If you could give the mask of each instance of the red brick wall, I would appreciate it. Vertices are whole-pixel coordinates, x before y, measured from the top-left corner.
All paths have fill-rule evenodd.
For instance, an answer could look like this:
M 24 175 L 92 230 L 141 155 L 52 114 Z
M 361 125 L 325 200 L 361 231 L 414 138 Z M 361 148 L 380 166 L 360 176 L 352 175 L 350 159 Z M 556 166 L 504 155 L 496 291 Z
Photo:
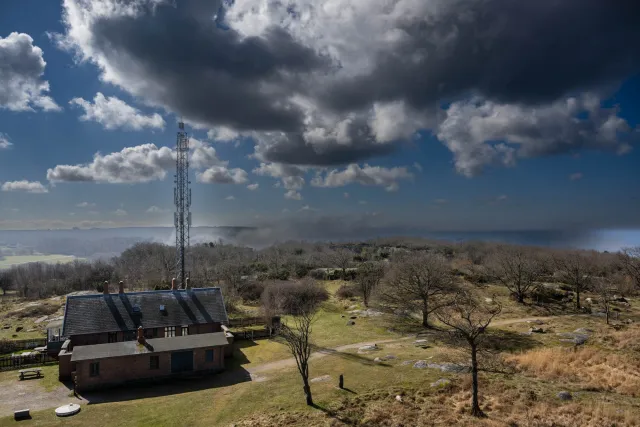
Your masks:
M 165 352 L 96 360 L 100 363 L 100 374 L 96 377 L 90 377 L 90 365 L 93 361 L 89 360 L 76 362 L 77 386 L 78 390 L 97 388 L 104 385 L 115 385 L 129 381 L 147 379 L 171 375 L 171 352 Z M 194 355 L 194 371 L 216 371 L 224 369 L 224 347 L 213 347 L 214 353 L 214 362 L 206 362 L 205 348 L 193 349 Z M 159 369 L 150 369 L 150 355 L 159 356 L 160 364 Z

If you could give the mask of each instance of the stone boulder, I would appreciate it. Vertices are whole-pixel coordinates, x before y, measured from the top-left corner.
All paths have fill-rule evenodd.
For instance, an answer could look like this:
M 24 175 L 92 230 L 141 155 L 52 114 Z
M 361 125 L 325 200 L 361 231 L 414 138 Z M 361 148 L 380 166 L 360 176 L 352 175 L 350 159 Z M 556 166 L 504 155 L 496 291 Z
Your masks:
M 381 349 L 375 343 L 373 344 L 366 345 L 359 347 L 358 352 L 361 352 L 376 351 Z
M 566 391 L 562 391 L 557 394 L 557 397 L 561 400 L 565 401 L 572 400 L 572 395 L 570 392 Z
M 351 326 L 355 325 L 355 322 L 351 320 L 347 322 L 346 325 L 347 326 Z
M 326 375 L 318 377 L 317 377 L 310 380 L 311 383 L 323 382 L 328 381 L 331 379 L 330 375 Z
M 435 388 L 443 388 L 447 386 L 451 383 L 451 381 L 447 379 L 442 378 L 430 384 L 430 387 Z
M 419 369 L 423 369 L 427 367 L 428 365 L 426 361 L 424 360 L 420 360 L 414 363 L 413 367 Z
M 426 366 L 429 368 L 442 370 L 442 372 L 459 373 L 463 373 L 470 372 L 470 368 L 467 366 L 460 365 L 452 363 L 444 363 L 440 364 L 434 363 L 430 363 Z
M 528 330 L 532 333 L 544 333 L 544 332 L 543 328 L 539 327 L 533 327 Z

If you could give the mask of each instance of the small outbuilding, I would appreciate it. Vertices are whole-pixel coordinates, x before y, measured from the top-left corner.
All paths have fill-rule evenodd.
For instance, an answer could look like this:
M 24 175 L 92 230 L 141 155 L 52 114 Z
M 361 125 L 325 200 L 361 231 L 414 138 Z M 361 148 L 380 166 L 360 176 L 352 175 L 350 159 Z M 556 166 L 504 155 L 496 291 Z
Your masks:
M 229 344 L 224 332 L 210 333 L 164 338 L 144 339 L 141 328 L 140 340 L 75 347 L 70 361 L 75 365 L 75 374 L 76 388 L 80 391 L 135 382 L 154 380 L 192 373 L 214 373 L 224 370 L 224 349 Z

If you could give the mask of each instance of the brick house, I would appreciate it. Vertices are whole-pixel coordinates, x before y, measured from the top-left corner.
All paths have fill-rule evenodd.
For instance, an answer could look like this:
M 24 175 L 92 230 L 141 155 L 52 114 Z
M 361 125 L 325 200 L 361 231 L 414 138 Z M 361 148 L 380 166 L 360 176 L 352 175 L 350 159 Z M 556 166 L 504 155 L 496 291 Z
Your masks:
M 125 292 L 121 281 L 119 293 L 111 294 L 106 284 L 104 294 L 73 296 L 67 298 L 61 335 L 68 337 L 58 354 L 60 380 L 73 379 L 78 390 L 81 390 L 198 372 L 209 373 L 224 370 L 224 356 L 230 354 L 233 337 L 227 330 L 228 319 L 220 288 L 200 288 L 162 291 Z

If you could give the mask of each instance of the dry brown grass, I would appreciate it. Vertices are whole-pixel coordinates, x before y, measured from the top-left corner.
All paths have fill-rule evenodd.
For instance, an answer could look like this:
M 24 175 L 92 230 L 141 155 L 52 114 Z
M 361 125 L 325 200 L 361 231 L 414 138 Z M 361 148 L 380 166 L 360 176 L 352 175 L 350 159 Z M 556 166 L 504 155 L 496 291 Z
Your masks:
M 624 353 L 615 353 L 593 347 L 584 347 L 573 350 L 565 348 L 547 348 L 535 349 L 522 354 L 506 357 L 507 361 L 513 361 L 530 373 L 539 378 L 576 383 L 580 386 L 595 390 L 601 390 L 614 391 L 621 394 L 636 396 L 640 390 L 640 359 L 636 356 Z
M 293 426 L 317 427 L 360 426 L 400 427 L 411 426 L 419 427 L 428 426 L 496 427 L 502 426 L 537 427 L 563 427 L 640 426 L 640 412 L 636 409 L 610 403 L 587 401 L 577 401 L 566 403 L 555 400 L 544 400 L 529 388 L 505 384 L 498 380 L 487 385 L 485 380 L 491 398 L 483 400 L 482 405 L 489 418 L 479 419 L 470 416 L 470 394 L 465 389 L 466 381 L 443 390 L 405 390 L 393 389 L 365 394 L 351 398 L 344 398 L 340 403 L 324 408 L 321 404 L 319 409 L 310 413 L 296 413 L 260 414 L 233 424 L 239 427 Z M 402 403 L 396 401 L 395 395 L 402 395 Z

